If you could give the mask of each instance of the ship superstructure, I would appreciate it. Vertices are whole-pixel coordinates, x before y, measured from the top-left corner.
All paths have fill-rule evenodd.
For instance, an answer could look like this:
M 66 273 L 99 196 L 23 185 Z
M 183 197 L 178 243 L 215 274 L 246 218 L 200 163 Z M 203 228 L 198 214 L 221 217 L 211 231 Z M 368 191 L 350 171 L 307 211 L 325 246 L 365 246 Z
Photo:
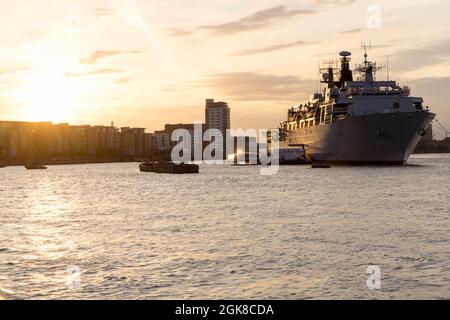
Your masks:
M 396 81 L 376 81 L 376 72 L 380 69 L 375 62 L 368 61 L 367 50 L 364 55 L 364 63 L 357 65 L 353 72 L 350 67 L 351 53 L 343 50 L 340 54 L 339 69 L 331 64 L 326 68 L 322 69 L 322 81 L 325 85 L 322 93 L 313 94 L 308 102 L 288 110 L 288 120 L 280 124 L 281 139 L 288 145 L 304 145 L 308 157 L 313 161 L 319 162 L 323 161 L 328 162 L 374 164 L 404 164 L 407 160 L 430 125 L 435 115 L 424 106 L 422 97 L 411 97 L 409 87 L 400 87 Z

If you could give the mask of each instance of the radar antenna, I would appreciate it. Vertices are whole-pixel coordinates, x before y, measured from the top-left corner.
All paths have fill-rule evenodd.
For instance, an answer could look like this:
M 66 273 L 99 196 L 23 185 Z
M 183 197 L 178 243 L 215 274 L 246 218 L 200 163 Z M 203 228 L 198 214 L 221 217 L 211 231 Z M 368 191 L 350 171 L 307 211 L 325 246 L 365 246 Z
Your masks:
M 388 81 L 390 80 L 389 75 L 389 54 L 386 58 L 387 62 L 386 66 L 387 70 L 387 81 Z
M 339 61 L 331 58 L 327 60 L 323 60 L 322 62 L 318 61 L 319 73 L 319 74 L 322 78 L 320 82 L 325 83 L 332 87 L 334 86 L 334 78 L 337 77 L 338 73 L 338 67 Z
M 367 49 L 371 50 L 372 48 L 372 46 L 371 41 L 369 45 L 366 45 L 366 43 L 361 42 L 361 51 L 364 51 L 364 59 L 365 57 L 364 63 L 366 67 L 369 62 L 367 59 L 368 55 L 367 53 Z
M 377 65 L 377 63 L 368 60 L 368 55 L 367 51 L 372 49 L 372 46 L 371 41 L 369 45 L 368 45 L 364 43 L 361 43 L 361 49 L 364 53 L 364 62 L 361 64 L 356 66 L 355 70 L 361 75 L 360 80 L 369 82 L 371 83 L 376 80 L 376 75 L 377 71 L 381 71 L 386 67 L 382 65 Z

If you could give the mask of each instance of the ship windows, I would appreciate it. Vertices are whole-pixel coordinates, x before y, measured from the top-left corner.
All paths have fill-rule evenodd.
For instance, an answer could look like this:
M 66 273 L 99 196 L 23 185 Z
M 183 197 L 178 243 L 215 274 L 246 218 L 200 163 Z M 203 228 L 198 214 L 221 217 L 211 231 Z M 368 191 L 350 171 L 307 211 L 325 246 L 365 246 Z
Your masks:
M 414 105 L 416 110 L 423 110 L 423 106 L 421 102 L 415 102 Z

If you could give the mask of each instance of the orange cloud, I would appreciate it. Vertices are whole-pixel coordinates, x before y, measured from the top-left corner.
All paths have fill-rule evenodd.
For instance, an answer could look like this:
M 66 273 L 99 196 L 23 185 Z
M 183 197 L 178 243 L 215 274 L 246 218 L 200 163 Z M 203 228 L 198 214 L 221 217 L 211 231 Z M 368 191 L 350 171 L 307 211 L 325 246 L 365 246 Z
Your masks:
M 125 84 L 129 82 L 130 82 L 131 79 L 129 78 L 121 78 L 114 81 L 115 84 Z
M 112 51 L 104 50 L 100 50 L 92 53 L 90 57 L 85 59 L 80 59 L 80 63 L 83 64 L 90 65 L 95 64 L 101 59 L 108 57 L 120 55 L 125 54 L 133 54 L 142 53 L 139 51 L 126 51 L 116 50 Z
M 228 35 L 258 29 L 265 28 L 271 25 L 294 16 L 312 14 L 316 11 L 307 9 L 303 10 L 288 10 L 284 5 L 274 7 L 256 12 L 236 21 L 214 25 L 201 26 L 200 29 L 207 29 L 211 31 L 216 35 Z
M 63 76 L 68 77 L 81 77 L 95 75 L 102 75 L 109 74 L 122 73 L 123 71 L 119 69 L 98 69 L 93 71 L 82 73 L 67 73 Z
M 309 42 L 301 41 L 302 40 L 293 42 L 274 45 L 265 47 L 252 49 L 242 50 L 235 53 L 230 56 L 240 56 L 256 54 L 271 52 L 289 48 L 291 48 L 308 45 L 314 44 L 317 42 Z

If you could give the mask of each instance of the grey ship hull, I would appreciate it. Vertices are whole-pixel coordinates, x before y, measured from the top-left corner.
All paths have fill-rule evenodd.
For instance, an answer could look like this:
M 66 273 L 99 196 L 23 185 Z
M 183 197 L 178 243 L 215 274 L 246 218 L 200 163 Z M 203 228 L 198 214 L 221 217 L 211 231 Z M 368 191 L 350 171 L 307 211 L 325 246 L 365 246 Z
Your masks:
M 421 133 L 429 127 L 435 116 L 432 112 L 422 112 L 376 114 L 361 116 L 355 116 L 329 124 L 322 124 L 314 127 L 297 129 L 289 132 L 287 142 L 291 144 L 304 144 L 307 155 L 312 161 L 348 164 L 403 164 L 407 161 L 422 137 Z

